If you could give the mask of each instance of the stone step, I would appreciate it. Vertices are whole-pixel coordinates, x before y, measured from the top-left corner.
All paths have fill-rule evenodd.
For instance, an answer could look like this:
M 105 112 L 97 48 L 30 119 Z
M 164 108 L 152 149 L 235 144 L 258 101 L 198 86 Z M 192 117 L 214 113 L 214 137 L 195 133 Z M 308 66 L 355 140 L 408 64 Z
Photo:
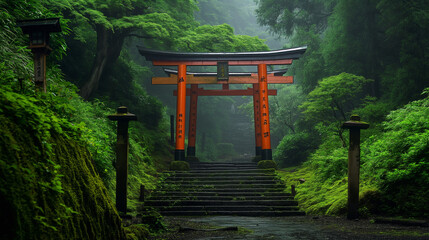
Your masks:
M 209 167 L 203 168 L 205 167 L 201 167 L 199 168 L 190 168 L 190 172 L 200 172 L 205 171 L 203 172 L 212 171 L 260 171 L 261 169 L 250 167 L 233 168 L 225 167 Z
M 296 201 L 292 200 L 245 200 L 227 201 L 205 200 L 148 200 L 144 202 L 144 206 L 208 206 L 212 205 L 221 206 L 232 206 L 251 205 L 274 206 L 295 206 L 297 205 Z
M 209 215 L 214 216 L 245 216 L 266 217 L 270 217 L 293 216 L 301 216 L 305 215 L 305 212 L 299 211 L 161 211 L 160 213 L 165 216 L 205 216 Z
M 258 196 L 267 197 L 288 197 L 292 195 L 290 193 L 280 192 L 216 192 L 212 191 L 198 192 L 188 192 L 188 193 L 173 191 L 167 191 L 165 192 L 156 192 L 152 193 L 152 196 L 156 197 L 165 195 L 166 196 L 193 196 L 198 197 L 202 196 L 213 197 L 219 196 L 220 197 L 238 197 L 236 198 L 243 197 L 260 197 Z
M 293 200 L 293 196 L 241 196 L 234 194 L 235 195 L 227 196 L 206 196 L 184 195 L 165 195 L 155 196 L 157 195 L 152 196 L 148 199 L 153 201 L 158 200 L 188 200 L 209 201 L 207 200 L 216 201 L 225 201 L 246 200 L 268 200 L 272 201 L 279 200 Z
M 217 185 L 215 186 L 222 185 L 277 185 L 281 184 L 277 181 L 272 179 L 270 180 L 261 180 L 245 179 L 223 180 L 212 180 L 208 179 L 200 180 L 194 179 L 196 180 L 181 180 L 183 181 L 175 180 L 166 180 L 165 183 L 168 184 L 186 186 L 190 185 L 190 186 L 211 185 Z
M 174 172 L 176 173 L 169 172 L 166 174 L 168 179 L 169 178 L 175 178 L 173 177 L 180 178 L 180 177 L 187 178 L 191 178 L 196 177 L 194 178 L 207 177 L 259 177 L 257 176 L 264 177 L 273 177 L 277 176 L 274 173 L 270 172 L 264 172 L 256 171 L 248 172 L 244 171 L 238 172 L 234 172 L 228 171 L 230 172 L 221 171 L 223 172 L 214 172 L 210 173 L 204 172 L 191 172 L 193 173 L 187 172 Z
M 165 182 L 176 182 L 207 181 L 234 181 L 247 180 L 245 181 L 252 180 L 258 181 L 269 180 L 276 180 L 275 176 L 257 175 L 252 175 L 246 176 L 248 175 L 240 176 L 214 176 L 201 175 L 197 176 L 170 176 L 165 179 Z
M 144 208 L 155 208 L 163 215 L 201 216 L 212 215 L 262 216 L 288 216 L 305 215 L 305 213 L 298 210 L 297 203 L 293 198 L 290 193 L 284 193 L 285 186 L 277 177 L 273 170 L 265 170 L 257 168 L 256 163 L 246 162 L 247 163 L 190 163 L 191 171 L 166 172 L 165 177 L 164 184 L 154 192 L 151 195 L 144 203 Z
M 225 174 L 234 173 L 232 174 L 241 173 L 261 173 L 259 174 L 269 173 L 273 174 L 274 173 L 273 170 L 267 169 L 231 169 L 223 169 L 215 170 L 211 168 L 206 168 L 208 169 L 199 169 L 187 171 L 165 172 L 168 173 L 182 173 L 197 174 L 201 173 L 202 174 L 214 174 L 212 175 L 221 174 Z
M 196 188 L 192 189 L 192 188 L 182 190 L 190 193 L 204 191 L 216 192 L 219 193 L 226 192 L 235 193 L 250 192 L 255 193 L 259 193 L 262 195 L 264 195 L 264 193 L 271 192 L 282 192 L 285 190 L 282 188 L 222 188 L 216 187 L 218 188 L 211 187 L 213 188 L 204 188 L 206 189 L 200 188 Z M 161 189 L 160 189 L 161 191 L 163 190 Z
M 206 163 L 200 162 L 198 163 L 192 162 L 191 161 L 190 166 L 195 167 L 220 167 L 218 166 L 227 167 L 257 167 L 257 164 L 255 163 Z
M 271 206 L 251 205 L 238 206 L 232 205 L 234 206 L 209 205 L 203 206 L 205 205 L 201 206 L 169 206 L 155 207 L 160 211 L 298 211 L 298 207 L 296 206 Z

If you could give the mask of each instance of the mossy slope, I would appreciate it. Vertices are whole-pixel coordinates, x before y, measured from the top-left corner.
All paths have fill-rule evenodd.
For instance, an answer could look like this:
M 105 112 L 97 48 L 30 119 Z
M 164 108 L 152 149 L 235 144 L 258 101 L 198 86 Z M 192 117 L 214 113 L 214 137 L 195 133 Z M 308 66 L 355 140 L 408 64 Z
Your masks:
M 0 232 L 0 239 L 125 239 L 125 234 L 118 215 L 102 181 L 96 172 L 89 152 L 78 139 L 78 132 L 69 122 L 54 115 L 41 100 L 0 89 L 0 159 L 0 204 L 5 211 L 0 212 L 0 223 L 5 231 Z

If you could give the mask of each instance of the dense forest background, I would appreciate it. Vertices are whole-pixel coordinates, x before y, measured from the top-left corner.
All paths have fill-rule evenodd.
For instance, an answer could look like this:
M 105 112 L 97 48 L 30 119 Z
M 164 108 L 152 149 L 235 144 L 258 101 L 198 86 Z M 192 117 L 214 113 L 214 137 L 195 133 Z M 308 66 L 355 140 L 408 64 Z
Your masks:
M 140 185 L 149 190 L 156 188 L 158 172 L 167 168 L 172 158 L 169 140 L 169 115 L 175 112 L 174 86 L 151 86 L 150 77 L 163 75 L 162 69 L 152 67 L 136 50 L 136 45 L 163 50 L 194 52 L 227 52 L 262 51 L 307 45 L 308 49 L 304 56 L 293 64 L 287 73 L 295 77 L 295 84 L 286 86 L 271 85 L 278 90 L 278 96 L 269 98 L 274 159 L 281 167 L 291 167 L 280 173 L 289 183 L 304 177 L 307 183 L 297 186 L 299 204 L 309 213 L 328 214 L 343 214 L 346 206 L 346 185 L 348 133 L 339 126 L 353 114 L 357 114 L 372 126 L 362 134 L 361 185 L 361 215 L 376 214 L 428 217 L 429 179 L 429 65 L 429 5 L 428 1 L 286 0 L 119 0 L 112 1 L 82 0 L 77 1 L 65 0 L 0 0 L 0 78 L 1 122 L 5 128 L 1 129 L 0 202 L 9 208 L 17 224 L 2 215 L 2 225 L 12 224 L 4 236 L 18 231 L 22 239 L 39 234 L 60 237 L 59 231 L 70 231 L 71 222 L 90 225 L 93 232 L 104 232 L 119 239 L 125 237 L 113 207 L 115 170 L 114 161 L 115 123 L 107 120 L 106 116 L 115 112 L 116 107 L 124 105 L 140 119 L 130 124 L 129 196 L 131 207 L 135 211 Z M 204 161 L 228 160 L 253 156 L 254 149 L 251 99 L 246 97 L 200 97 L 198 105 L 197 156 Z M 52 53 L 48 57 L 48 92 L 44 94 L 35 91 L 32 81 L 33 71 L 31 52 L 26 48 L 28 39 L 16 25 L 18 19 L 60 17 L 63 32 L 51 34 Z M 96 199 L 109 210 L 110 222 L 116 224 L 119 230 L 104 229 L 89 216 L 76 217 L 86 204 L 76 198 L 73 185 L 80 181 L 69 177 L 77 172 L 83 172 L 97 183 L 88 196 L 104 196 Z M 252 68 L 233 68 L 234 71 L 257 71 Z M 74 149 L 85 154 L 76 155 L 65 150 Z M 90 166 L 85 171 L 72 166 Z M 80 239 L 84 233 L 71 230 Z M 102 212 L 93 211 L 94 216 L 102 216 Z M 219 151 L 217 145 L 230 152 Z M 204 71 L 210 68 L 190 69 Z

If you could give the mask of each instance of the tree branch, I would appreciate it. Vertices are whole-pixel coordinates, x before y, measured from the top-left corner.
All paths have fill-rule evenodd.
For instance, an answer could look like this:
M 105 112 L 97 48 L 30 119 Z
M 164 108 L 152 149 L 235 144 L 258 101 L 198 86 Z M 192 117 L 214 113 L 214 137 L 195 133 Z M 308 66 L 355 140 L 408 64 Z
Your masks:
M 126 37 L 135 37 L 143 39 L 156 39 L 153 37 L 146 36 L 135 34 L 127 34 Z

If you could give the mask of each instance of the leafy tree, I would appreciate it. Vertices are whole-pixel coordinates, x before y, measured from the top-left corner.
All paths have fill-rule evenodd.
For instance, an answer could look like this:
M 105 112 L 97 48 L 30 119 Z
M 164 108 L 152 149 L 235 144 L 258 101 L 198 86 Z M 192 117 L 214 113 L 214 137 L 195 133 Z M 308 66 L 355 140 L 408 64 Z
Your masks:
M 287 85 L 278 89 L 278 96 L 270 98 L 270 126 L 272 130 L 273 134 L 281 137 L 289 133 L 294 133 L 298 130 L 296 124 L 302 115 L 298 108 L 302 104 L 304 100 L 304 96 L 300 89 L 297 85 Z
M 380 12 L 379 23 L 381 31 L 385 33 L 380 45 L 382 49 L 384 70 L 382 77 L 382 92 L 385 98 L 396 105 L 406 104 L 411 100 L 415 100 L 420 98 L 419 93 L 429 85 L 429 57 L 428 53 L 429 39 L 429 2 L 424 0 L 412 1 L 402 1 L 394 0 L 392 1 L 380 0 L 375 8 Z
M 333 6 L 335 6 L 336 0 L 325 1 L 321 0 L 314 1 L 308 0 L 303 1 L 297 0 L 257 0 L 258 8 L 256 11 L 258 16 L 258 22 L 262 25 L 269 26 L 274 33 L 281 35 L 291 36 L 298 28 L 302 28 L 308 31 L 313 25 L 316 27 L 316 31 L 320 33 L 326 28 L 327 20 L 331 13 Z
M 300 107 L 302 109 L 306 119 L 319 124 L 319 129 L 323 132 L 328 132 L 332 131 L 336 132 L 345 147 L 345 142 L 342 136 L 343 131 L 340 126 L 342 122 L 347 121 L 352 109 L 359 107 L 364 97 L 363 90 L 364 85 L 372 81 L 362 77 L 347 73 L 342 73 L 338 75 L 325 78 L 319 82 L 319 84 L 313 91 L 309 93 L 307 99 Z
M 234 30 L 229 24 L 222 24 L 220 25 L 203 25 L 189 31 L 178 41 L 178 48 L 183 51 L 202 52 L 232 52 L 255 51 L 265 51 L 269 48 L 263 43 L 265 42 L 257 37 L 252 37 L 244 35 L 234 35 Z
M 105 72 L 119 57 L 125 41 L 127 38 L 134 37 L 145 39 L 156 39 L 157 42 L 162 42 L 166 48 L 174 48 L 174 40 L 183 30 L 195 25 L 193 18 L 193 12 L 196 8 L 195 4 L 193 0 L 179 0 L 147 1 L 143 0 L 99 1 L 85 0 L 75 1 L 63 0 L 62 2 L 67 8 L 65 11 L 66 15 L 73 19 L 75 37 L 83 42 L 94 33 L 89 32 L 94 30 L 96 43 L 94 55 L 95 57 L 89 76 L 82 87 L 80 94 L 85 98 L 89 98 L 97 88 Z M 179 11 L 177 6 L 181 6 Z

